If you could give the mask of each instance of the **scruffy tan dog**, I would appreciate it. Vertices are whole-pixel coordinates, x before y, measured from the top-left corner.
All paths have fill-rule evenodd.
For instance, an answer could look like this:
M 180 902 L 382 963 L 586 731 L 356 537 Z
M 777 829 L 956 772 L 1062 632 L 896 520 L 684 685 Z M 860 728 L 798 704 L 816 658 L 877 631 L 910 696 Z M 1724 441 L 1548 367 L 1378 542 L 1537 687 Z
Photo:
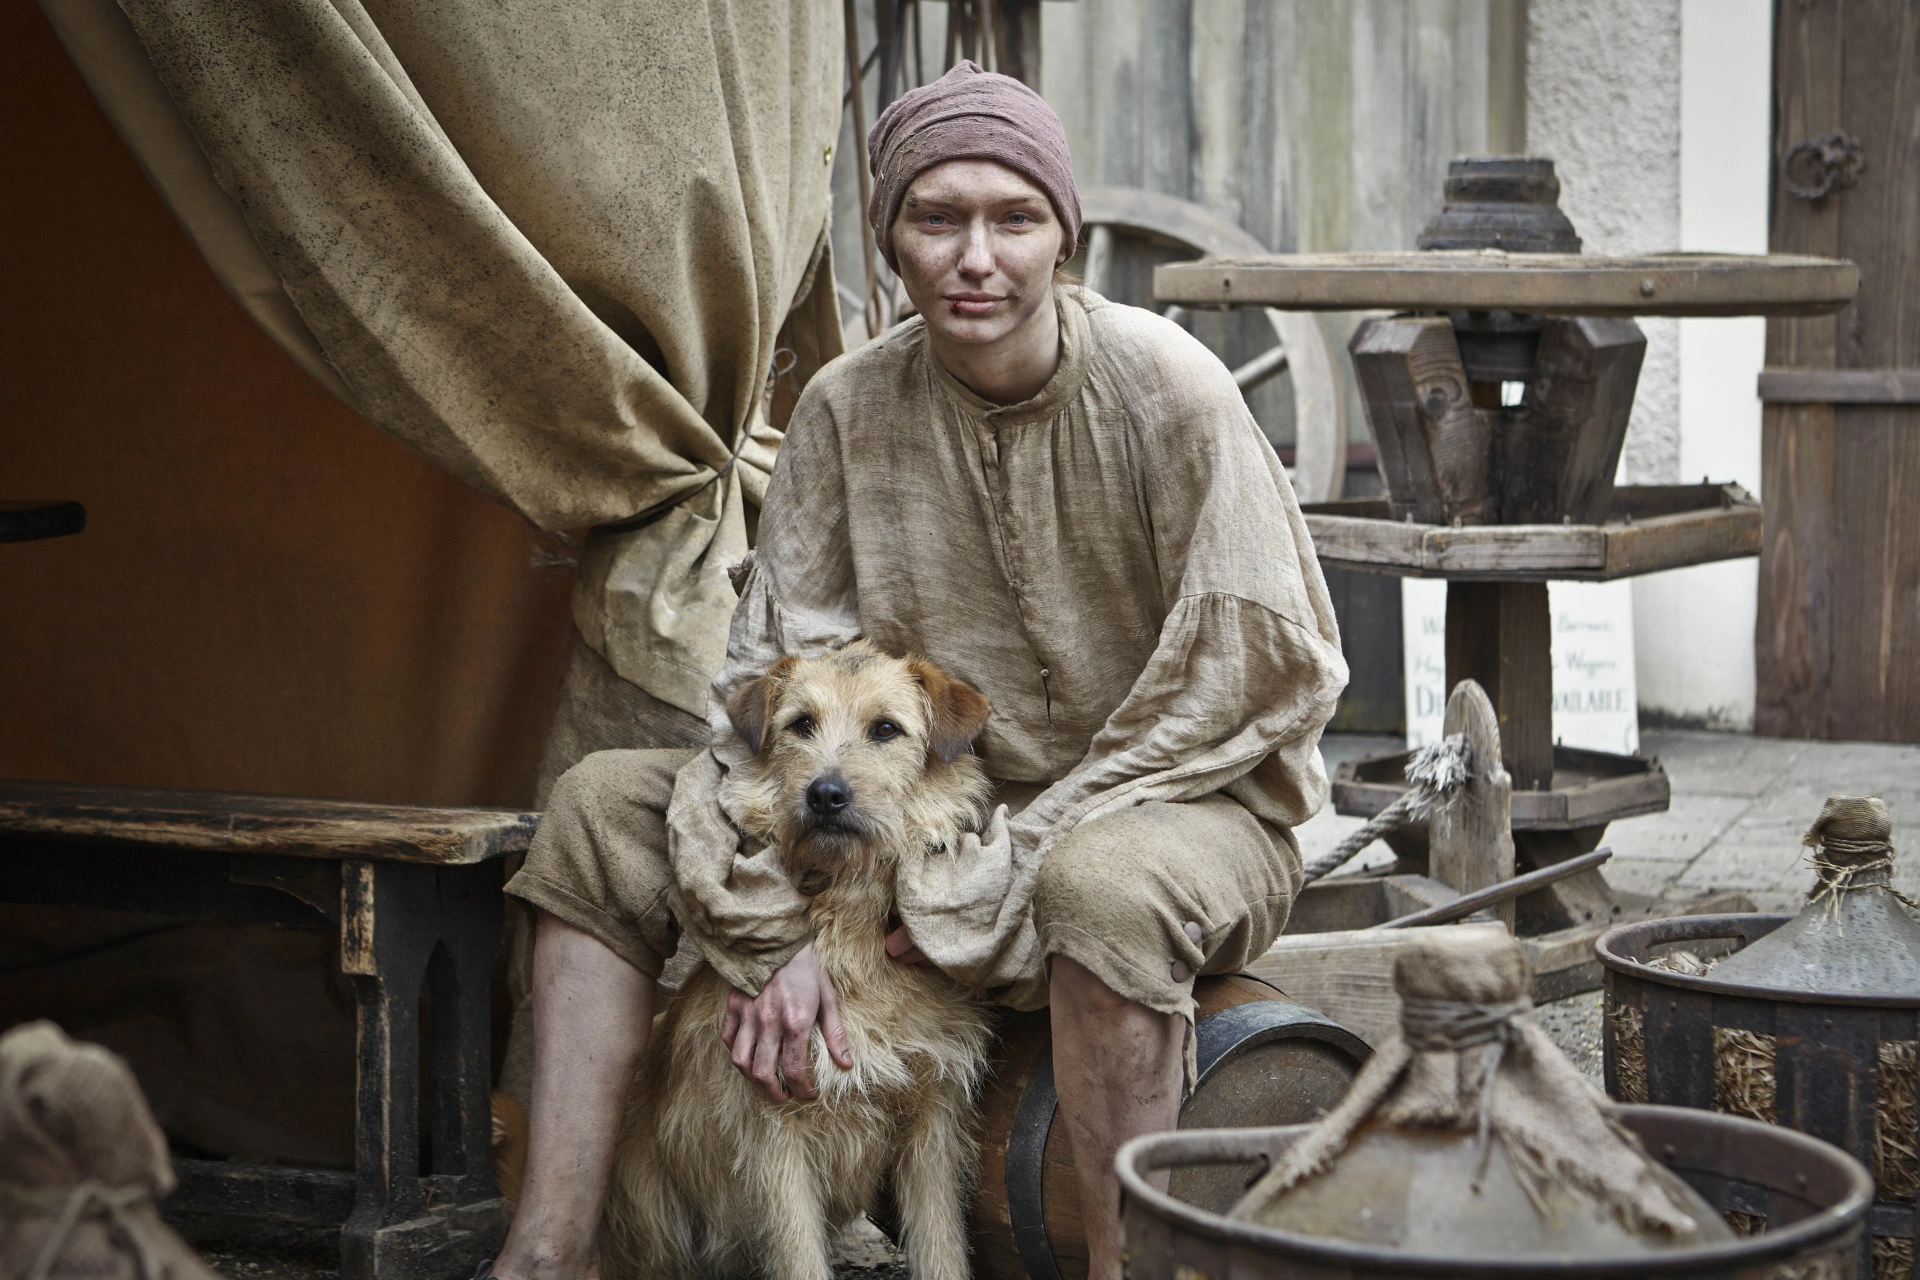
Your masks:
M 986 698 L 927 662 L 895 659 L 860 641 L 825 658 L 782 660 L 732 699 L 729 717 L 755 759 L 729 775 L 722 798 L 748 837 L 777 845 L 795 882 L 808 896 L 814 947 L 834 986 L 855 1065 L 849 1072 L 834 1064 L 816 1027 L 809 1050 L 817 1100 L 776 1102 L 731 1064 L 721 1033 L 729 986 L 703 965 L 659 1016 L 630 1100 L 601 1231 L 602 1269 L 607 1280 L 764 1275 L 776 1280 L 829 1280 L 831 1234 L 866 1209 L 889 1172 L 917 1280 L 966 1280 L 968 1269 L 963 1207 L 976 1154 L 972 1107 L 990 1036 L 984 1006 L 931 966 L 900 964 L 883 950 L 899 865 L 936 856 L 983 821 L 989 785 L 968 748 L 987 723 Z

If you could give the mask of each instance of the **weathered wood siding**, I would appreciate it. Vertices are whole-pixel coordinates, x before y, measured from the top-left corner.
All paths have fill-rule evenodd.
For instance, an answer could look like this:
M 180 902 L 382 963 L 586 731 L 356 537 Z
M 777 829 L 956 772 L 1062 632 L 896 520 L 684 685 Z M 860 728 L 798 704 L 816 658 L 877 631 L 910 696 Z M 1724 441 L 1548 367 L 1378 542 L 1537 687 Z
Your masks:
M 1763 442 L 1766 524 L 1758 607 L 1756 733 L 1784 736 L 1920 742 L 1920 471 L 1920 404 L 1886 403 L 1773 403 L 1765 408 Z M 1853 306 L 1834 317 L 1768 322 L 1767 366 L 1784 369 L 1899 370 L 1920 368 L 1920 43 L 1920 7 L 1858 0 L 1796 0 L 1776 8 L 1773 251 L 1846 257 L 1860 264 L 1863 282 Z M 1797 144 L 1842 129 L 1859 140 L 1867 161 L 1857 185 L 1809 202 L 1788 192 L 1779 168 Z M 1876 380 L 1892 390 L 1901 379 L 1887 373 Z

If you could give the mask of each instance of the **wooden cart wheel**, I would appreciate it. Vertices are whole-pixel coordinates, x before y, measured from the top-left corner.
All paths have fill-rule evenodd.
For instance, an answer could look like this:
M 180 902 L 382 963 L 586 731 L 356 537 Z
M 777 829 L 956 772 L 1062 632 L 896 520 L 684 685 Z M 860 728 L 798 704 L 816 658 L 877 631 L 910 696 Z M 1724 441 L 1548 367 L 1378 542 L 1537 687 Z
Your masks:
M 1342 391 L 1323 332 L 1311 314 L 1265 309 L 1277 345 L 1232 371 L 1243 394 L 1285 371 L 1291 371 L 1295 422 L 1295 465 L 1290 471 L 1299 501 L 1309 503 L 1340 498 L 1344 480 L 1347 438 Z M 1260 254 L 1268 252 L 1253 235 L 1203 206 L 1160 193 L 1135 188 L 1099 187 L 1081 190 L 1080 201 L 1088 236 L 1084 259 L 1084 282 L 1097 292 L 1105 293 L 1116 233 L 1191 251 L 1198 256 Z M 1169 306 L 1162 312 L 1175 320 L 1184 318 L 1185 308 Z

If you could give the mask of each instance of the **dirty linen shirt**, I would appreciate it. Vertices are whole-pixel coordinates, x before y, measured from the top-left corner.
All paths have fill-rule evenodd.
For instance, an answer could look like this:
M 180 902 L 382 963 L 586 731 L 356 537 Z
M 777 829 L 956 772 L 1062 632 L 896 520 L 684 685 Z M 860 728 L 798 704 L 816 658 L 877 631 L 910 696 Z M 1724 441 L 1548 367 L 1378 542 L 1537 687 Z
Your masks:
M 1224 791 L 1260 819 L 1286 829 L 1314 815 L 1328 791 L 1317 743 L 1347 677 L 1328 593 L 1289 482 L 1222 363 L 1175 323 L 1073 286 L 1057 289 L 1063 353 L 1057 372 L 1032 400 L 997 408 L 966 389 L 932 358 L 918 317 L 826 367 L 805 389 L 774 471 L 709 712 L 714 745 L 680 772 L 668 818 L 672 909 L 712 964 L 737 987 L 753 992 L 805 942 L 804 904 L 766 849 L 745 848 L 717 802 L 722 771 L 750 757 L 725 716 L 729 695 L 784 654 L 814 654 L 863 634 L 889 652 L 922 654 L 986 694 L 993 711 L 975 750 L 993 779 L 1049 786 L 1011 820 L 1002 807 L 979 838 L 900 877 L 897 910 L 920 949 L 945 972 L 1022 1008 L 1044 1003 L 1044 964 L 1029 909 L 1036 871 L 1052 845 L 1080 823 L 1151 801 L 1181 802 Z

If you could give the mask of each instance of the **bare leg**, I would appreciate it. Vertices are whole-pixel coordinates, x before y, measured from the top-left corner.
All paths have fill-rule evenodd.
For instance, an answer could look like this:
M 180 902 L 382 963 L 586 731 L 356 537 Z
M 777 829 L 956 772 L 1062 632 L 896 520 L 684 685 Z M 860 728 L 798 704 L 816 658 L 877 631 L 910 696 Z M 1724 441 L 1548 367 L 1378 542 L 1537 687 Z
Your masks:
M 589 1273 L 616 1143 L 633 1074 L 651 1028 L 655 983 L 591 936 L 542 911 L 536 931 L 532 992 L 534 1039 L 528 1160 L 521 1199 L 506 1243 L 493 1271 L 503 1280 L 571 1280 Z
M 1052 957 L 1049 981 L 1054 1072 L 1060 1110 L 1071 1142 L 1089 1247 L 1089 1280 L 1120 1280 L 1119 1189 L 1113 1161 L 1118 1148 L 1132 1137 L 1176 1128 L 1183 1079 L 1184 1025 L 1179 1017 L 1161 1014 L 1119 996 L 1080 964 L 1057 953 Z

